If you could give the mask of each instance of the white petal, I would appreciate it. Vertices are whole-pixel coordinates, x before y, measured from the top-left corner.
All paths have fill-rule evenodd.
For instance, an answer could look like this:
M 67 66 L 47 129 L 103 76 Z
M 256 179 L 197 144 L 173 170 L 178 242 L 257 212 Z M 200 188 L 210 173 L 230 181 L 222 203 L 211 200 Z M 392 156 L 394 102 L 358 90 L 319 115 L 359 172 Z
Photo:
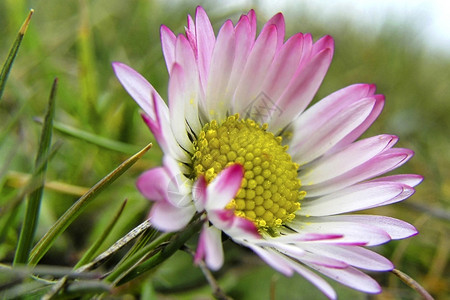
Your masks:
M 323 245 L 315 244 L 312 246 L 306 245 L 302 246 L 307 250 L 322 255 L 332 258 L 340 260 L 346 263 L 355 267 L 375 271 L 387 271 L 392 270 L 394 266 L 389 260 L 382 256 L 374 252 L 364 248 L 356 246 Z
M 352 267 L 349 267 L 345 269 L 336 269 L 323 267 L 312 264 L 307 263 L 307 265 L 314 269 L 331 278 L 343 284 L 352 288 L 363 292 L 376 294 L 381 292 L 381 288 L 377 282 L 369 276 L 362 272 Z
M 406 186 L 399 183 L 385 182 L 367 182 L 354 185 L 344 189 L 325 196 L 315 199 L 302 202 L 302 209 L 298 212 L 302 215 L 321 216 L 332 215 L 354 211 L 375 207 L 400 195 L 405 191 L 411 189 L 409 186 Z

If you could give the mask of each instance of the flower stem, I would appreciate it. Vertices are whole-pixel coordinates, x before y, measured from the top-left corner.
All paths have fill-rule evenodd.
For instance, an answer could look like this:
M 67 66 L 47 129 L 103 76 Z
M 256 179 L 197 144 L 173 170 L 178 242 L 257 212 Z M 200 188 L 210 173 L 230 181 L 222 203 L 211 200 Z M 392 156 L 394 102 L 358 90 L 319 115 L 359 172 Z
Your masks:
M 423 299 L 428 300 L 433 300 L 434 298 L 418 283 L 412 278 L 398 269 L 393 269 L 391 272 L 407 285 L 413 289 L 421 295 Z

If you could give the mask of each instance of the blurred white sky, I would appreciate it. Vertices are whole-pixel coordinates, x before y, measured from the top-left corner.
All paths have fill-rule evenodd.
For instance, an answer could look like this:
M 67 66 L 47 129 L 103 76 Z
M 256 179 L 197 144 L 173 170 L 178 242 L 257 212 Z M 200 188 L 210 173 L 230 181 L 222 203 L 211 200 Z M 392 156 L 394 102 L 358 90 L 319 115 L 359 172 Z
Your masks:
M 450 0 L 348 0 L 234 0 L 230 0 L 227 4 L 234 6 L 233 4 L 242 4 L 251 6 L 252 3 L 256 2 L 262 4 L 266 7 L 268 16 L 279 11 L 286 13 L 293 7 L 302 8 L 306 7 L 308 10 L 313 12 L 318 21 L 326 22 L 328 26 L 333 22 L 338 22 L 342 18 L 348 18 L 360 27 L 366 32 L 374 31 L 375 32 L 387 21 L 393 21 L 392 18 L 396 18 L 403 24 L 411 24 L 417 32 L 418 36 L 423 38 L 423 43 L 431 49 L 450 55 Z

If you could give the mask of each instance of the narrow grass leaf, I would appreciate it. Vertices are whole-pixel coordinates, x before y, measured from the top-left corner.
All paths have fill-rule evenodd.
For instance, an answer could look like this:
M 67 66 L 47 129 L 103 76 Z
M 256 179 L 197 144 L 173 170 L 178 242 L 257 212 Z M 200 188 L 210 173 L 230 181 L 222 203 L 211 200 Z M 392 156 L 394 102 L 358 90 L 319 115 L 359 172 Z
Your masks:
M 25 215 L 20 234 L 16 253 L 14 259 L 14 264 L 25 264 L 27 263 L 37 227 L 41 201 L 43 192 L 43 183 L 41 183 L 40 186 L 31 193 L 28 198 Z M 56 78 L 53 83 L 43 127 L 41 133 L 38 152 L 35 163 L 35 170 L 33 176 L 42 182 L 44 181 L 46 171 L 52 136 L 52 127 L 55 109 L 55 99 L 58 80 Z
M 16 57 L 22 41 L 30 22 L 32 14 L 35 12 L 31 9 L 26 19 L 22 25 L 16 38 L 9 52 L 6 60 L 2 68 L 0 75 L 0 100 L 1 100 L 8 76 L 13 64 Z
M 151 148 L 152 144 L 149 144 L 140 151 L 125 161 L 91 188 L 88 192 L 81 197 L 64 213 L 34 247 L 31 253 L 29 265 L 36 265 L 43 256 L 49 249 L 55 241 L 58 236 L 62 234 L 73 221 L 81 214 L 88 204 L 102 191 L 112 183 L 134 164 L 138 160 Z
M 119 209 L 109 223 L 103 232 L 98 238 L 86 252 L 74 267 L 76 269 L 90 261 L 94 256 L 95 254 L 102 245 L 109 234 L 113 229 L 121 215 L 127 203 L 126 199 L 121 205 Z
M 54 128 L 61 133 L 68 135 L 101 147 L 105 149 L 121 152 L 127 154 L 134 154 L 139 150 L 136 146 L 109 139 L 86 131 L 77 128 L 58 122 L 54 122 Z M 42 122 L 40 119 L 36 119 L 37 122 Z

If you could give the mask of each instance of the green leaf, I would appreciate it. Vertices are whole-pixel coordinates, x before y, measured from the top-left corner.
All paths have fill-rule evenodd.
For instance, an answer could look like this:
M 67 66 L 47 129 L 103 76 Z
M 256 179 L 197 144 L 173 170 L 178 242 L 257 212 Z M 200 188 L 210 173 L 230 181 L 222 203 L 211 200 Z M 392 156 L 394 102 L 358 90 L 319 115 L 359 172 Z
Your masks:
M 42 182 L 39 187 L 30 193 L 27 203 L 25 217 L 22 226 L 16 253 L 14 259 L 14 264 L 23 264 L 27 263 L 34 238 L 38 222 L 41 200 L 43 192 L 43 182 L 45 175 L 50 148 L 52 135 L 52 127 L 55 109 L 55 99 L 58 80 L 56 78 L 53 83 L 43 127 L 42 129 L 38 151 L 36 159 L 33 177 Z
M 105 229 L 103 232 L 83 256 L 74 267 L 76 269 L 90 261 L 94 256 L 95 254 L 102 245 L 105 240 L 117 222 L 123 211 L 126 205 L 127 201 L 126 199 L 122 204 L 117 212 Z
M 29 25 L 31 17 L 34 12 L 33 8 L 31 9 L 26 19 L 22 25 L 16 38 L 8 54 L 8 56 L 3 66 L 2 70 L 0 74 L 0 101 L 4 90 L 8 76 L 18 52 L 23 38 Z
M 112 183 L 134 164 L 138 160 L 151 148 L 152 144 L 149 144 L 133 156 L 128 159 L 92 187 L 89 191 L 77 200 L 56 222 L 37 244 L 32 250 L 29 265 L 36 265 L 43 256 L 49 249 L 55 241 L 57 237 L 63 233 L 67 228 L 83 211 L 90 202 L 102 191 Z

